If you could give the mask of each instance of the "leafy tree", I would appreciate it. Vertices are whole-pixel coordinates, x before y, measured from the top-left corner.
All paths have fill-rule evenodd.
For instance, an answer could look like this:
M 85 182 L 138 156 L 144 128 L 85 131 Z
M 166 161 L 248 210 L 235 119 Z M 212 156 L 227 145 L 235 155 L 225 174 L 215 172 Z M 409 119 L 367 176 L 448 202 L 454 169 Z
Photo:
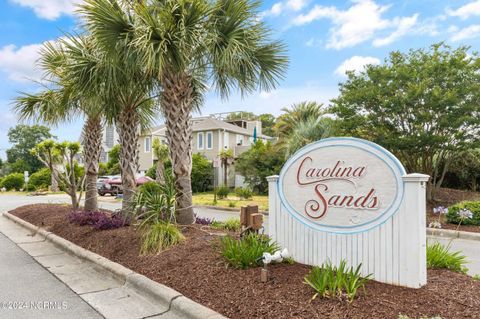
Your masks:
M 206 157 L 201 154 L 197 153 L 192 155 L 192 192 L 204 192 L 212 189 L 214 176 L 212 163 Z
M 480 60 L 476 52 L 469 54 L 467 47 L 452 48 L 441 43 L 432 45 L 429 50 L 422 49 L 411 50 L 407 53 L 393 51 L 383 65 L 368 66 L 364 72 L 357 74 L 352 72 L 348 73 L 348 80 L 340 85 L 340 96 L 333 100 L 333 111 L 341 121 L 344 133 L 369 139 L 385 147 L 397 155 L 403 162 L 408 172 L 424 173 L 431 176 L 428 189 L 428 198 L 433 199 L 434 189 L 441 186 L 446 172 L 455 155 L 464 150 L 473 149 L 479 142 L 480 112 Z
M 226 120 L 255 120 L 259 117 L 258 116 L 251 112 L 243 111 L 239 111 L 241 112 L 233 112 L 227 115 Z
M 298 103 L 291 106 L 291 108 L 282 108 L 283 114 L 279 116 L 275 125 L 273 129 L 279 137 L 287 136 L 292 132 L 297 123 L 301 122 L 305 122 L 311 119 L 316 119 L 326 114 L 322 109 L 323 105 L 316 102 L 310 101 L 303 101 L 305 102 Z
M 22 175 L 25 171 L 29 171 L 30 167 L 27 162 L 23 159 L 19 159 L 14 162 L 15 163 L 8 164 L 8 168 L 9 172 L 16 173 L 22 173 Z
M 165 183 L 165 164 L 169 159 L 169 151 L 168 146 L 161 143 L 160 139 L 156 138 L 155 138 L 153 142 L 153 148 L 154 154 L 157 159 L 156 164 L 156 182 L 161 185 Z
M 80 154 L 80 143 L 72 142 L 64 142 L 58 143 L 51 140 L 47 140 L 40 143 L 32 149 L 32 153 L 48 168 L 55 173 L 51 176 L 53 182 L 53 175 L 59 182 L 65 186 L 66 193 L 70 196 L 73 210 L 78 210 L 82 195 L 82 191 L 85 180 L 84 170 L 79 167 L 76 161 L 76 157 Z M 77 196 L 77 190 L 80 190 Z
M 274 132 L 273 128 L 276 122 L 276 118 L 272 114 L 266 113 L 258 115 L 258 120 L 260 120 L 262 124 L 262 133 L 268 136 L 275 136 L 275 132 Z
M 444 184 L 448 187 L 452 187 L 466 189 L 470 189 L 473 191 L 478 191 L 478 184 L 480 180 L 480 149 L 471 149 L 454 155 L 454 159 L 449 167 L 446 175 Z
M 31 126 L 20 124 L 8 130 L 8 135 L 9 141 L 12 145 L 12 147 L 6 151 L 7 157 L 7 162 L 11 165 L 13 165 L 12 169 L 16 172 L 22 172 L 26 170 L 32 173 L 43 167 L 43 165 L 35 156 L 31 155 L 30 150 L 36 145 L 44 140 L 55 137 L 50 132 L 50 128 L 40 125 L 33 125 Z M 18 160 L 22 164 L 15 164 Z
M 244 94 L 259 89 L 268 91 L 276 86 L 278 80 L 283 76 L 288 60 L 283 53 L 284 47 L 281 42 L 268 40 L 270 31 L 258 17 L 260 2 L 248 0 L 220 0 L 216 1 L 192 0 L 172 0 L 149 2 L 141 1 L 86 0 L 80 10 L 85 22 L 86 29 L 90 31 L 98 43 L 113 56 L 120 56 L 120 60 L 130 61 L 126 70 L 138 68 L 146 70 L 150 82 L 158 85 L 162 111 L 165 117 L 173 171 L 175 178 L 178 223 L 189 224 L 194 221 L 191 192 L 192 140 L 192 130 L 191 113 L 201 106 L 207 83 L 212 85 L 222 98 L 227 98 L 233 89 L 238 89 Z M 132 112 L 121 117 L 131 126 L 135 122 Z M 137 149 L 137 141 L 131 138 L 127 143 L 121 143 Z M 130 128 L 131 136 L 137 128 Z M 134 157 L 127 158 L 133 163 Z M 119 131 L 128 130 L 126 126 Z
M 241 154 L 236 161 L 236 170 L 242 174 L 245 178 L 245 180 L 254 191 L 261 194 L 265 194 L 268 190 L 268 184 L 266 177 L 273 175 L 279 174 L 282 167 L 285 161 L 284 153 L 275 145 L 270 142 L 264 143 L 260 140 L 259 140 L 247 151 Z
M 106 164 L 108 173 L 110 175 L 115 175 L 120 174 L 120 155 L 121 145 L 119 144 L 115 144 L 108 152 L 108 160 Z

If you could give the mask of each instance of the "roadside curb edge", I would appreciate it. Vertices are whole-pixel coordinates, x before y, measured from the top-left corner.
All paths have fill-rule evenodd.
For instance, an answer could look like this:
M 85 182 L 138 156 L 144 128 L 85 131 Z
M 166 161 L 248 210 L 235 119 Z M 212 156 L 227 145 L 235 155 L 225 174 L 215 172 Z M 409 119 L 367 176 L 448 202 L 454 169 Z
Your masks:
M 427 228 L 427 235 L 432 236 L 442 237 L 456 239 L 460 239 L 475 240 L 480 241 L 480 233 L 469 232 L 463 231 L 457 231 L 453 230 L 445 229 Z

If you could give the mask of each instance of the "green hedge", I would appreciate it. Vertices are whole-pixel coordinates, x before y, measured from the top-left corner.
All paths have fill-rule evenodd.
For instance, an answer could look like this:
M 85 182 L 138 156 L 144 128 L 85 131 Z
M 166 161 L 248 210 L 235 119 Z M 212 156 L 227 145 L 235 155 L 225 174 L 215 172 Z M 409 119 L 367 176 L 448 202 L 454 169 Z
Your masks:
M 29 191 L 40 190 L 47 190 L 51 184 L 51 171 L 47 168 L 43 168 L 38 171 L 32 174 L 29 178 L 26 189 Z
M 448 213 L 446 214 L 446 218 L 447 222 L 455 224 L 469 225 L 473 225 L 480 226 L 480 201 L 466 201 L 453 205 L 448 208 Z M 473 215 L 472 218 L 461 218 L 459 213 L 462 209 L 466 209 L 472 212 Z
M 23 188 L 24 186 L 24 175 L 21 173 L 13 173 L 4 177 L 1 182 L 0 188 L 4 187 L 8 190 L 19 190 Z

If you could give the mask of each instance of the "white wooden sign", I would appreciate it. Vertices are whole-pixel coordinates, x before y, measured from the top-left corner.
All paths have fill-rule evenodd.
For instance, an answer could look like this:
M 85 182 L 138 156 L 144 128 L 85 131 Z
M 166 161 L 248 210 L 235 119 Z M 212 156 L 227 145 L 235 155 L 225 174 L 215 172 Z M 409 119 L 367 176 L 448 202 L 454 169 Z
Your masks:
M 379 145 L 361 139 L 349 138 L 329 138 L 307 145 L 291 157 L 284 166 L 279 176 L 269 176 L 269 233 L 277 242 L 291 251 L 295 260 L 306 264 L 319 265 L 328 260 L 337 265 L 343 258 L 350 265 L 356 266 L 361 263 L 364 275 L 371 274 L 378 281 L 417 288 L 426 284 L 425 182 L 429 179 L 427 175 L 417 174 L 406 174 L 405 170 L 396 157 Z

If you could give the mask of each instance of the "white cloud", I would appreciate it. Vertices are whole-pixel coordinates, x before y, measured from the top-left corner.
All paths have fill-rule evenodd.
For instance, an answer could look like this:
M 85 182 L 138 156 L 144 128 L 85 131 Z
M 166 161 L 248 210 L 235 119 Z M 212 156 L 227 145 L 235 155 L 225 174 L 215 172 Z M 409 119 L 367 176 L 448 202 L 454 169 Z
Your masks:
M 35 65 L 39 57 L 39 52 L 43 44 L 33 44 L 20 47 L 19 48 L 12 44 L 0 48 L 0 70 L 6 73 L 9 79 L 20 82 L 26 82 L 30 79 L 36 80 L 40 80 L 40 72 Z
M 455 10 L 448 8 L 446 11 L 448 15 L 458 17 L 464 20 L 472 16 L 480 15 L 480 0 L 476 0 L 466 4 L 462 6 Z
M 380 6 L 372 0 L 354 0 L 352 6 L 345 10 L 340 10 L 333 6 L 329 6 L 315 5 L 308 13 L 299 15 L 292 21 L 293 25 L 304 25 L 320 19 L 330 19 L 333 25 L 330 29 L 330 35 L 326 44 L 326 48 L 343 49 L 341 48 L 351 47 L 374 38 L 377 32 L 390 29 L 395 29 L 390 35 L 382 39 L 377 39 L 377 44 L 386 43 L 390 43 L 407 34 L 412 25 L 416 23 L 418 14 L 411 17 L 397 17 L 391 20 L 381 17 L 391 6 Z
M 24 7 L 27 7 L 32 9 L 38 17 L 50 20 L 54 20 L 58 18 L 62 15 L 72 15 L 75 10 L 75 3 L 79 3 L 81 0 L 11 0 L 12 2 Z
M 307 1 L 305 0 L 289 0 L 286 2 L 286 6 L 292 10 L 295 11 L 299 11 L 305 7 L 307 3 Z
M 339 67 L 335 70 L 334 74 L 341 76 L 346 76 L 346 72 L 349 71 L 360 72 L 364 70 L 367 65 L 376 65 L 380 64 L 380 60 L 377 58 L 369 56 L 354 56 L 342 62 Z
M 309 39 L 305 42 L 305 45 L 308 47 L 321 47 L 323 42 L 320 40 L 313 37 Z
M 454 33 L 451 38 L 452 41 L 459 41 L 476 37 L 480 36 L 480 24 L 476 24 L 478 25 L 471 25 L 467 27 L 460 29 L 458 27 L 454 26 L 449 28 L 450 32 Z
M 387 45 L 392 43 L 398 39 L 412 31 L 412 29 L 417 23 L 418 14 L 408 17 L 396 18 L 393 23 L 398 26 L 391 34 L 387 36 L 382 38 L 378 38 L 373 41 L 373 45 L 377 47 Z
M 270 9 L 260 13 L 260 17 L 262 18 L 268 16 L 278 16 L 284 12 L 286 10 L 288 10 L 296 12 L 300 10 L 307 4 L 307 0 L 286 0 L 288 1 L 274 3 Z

